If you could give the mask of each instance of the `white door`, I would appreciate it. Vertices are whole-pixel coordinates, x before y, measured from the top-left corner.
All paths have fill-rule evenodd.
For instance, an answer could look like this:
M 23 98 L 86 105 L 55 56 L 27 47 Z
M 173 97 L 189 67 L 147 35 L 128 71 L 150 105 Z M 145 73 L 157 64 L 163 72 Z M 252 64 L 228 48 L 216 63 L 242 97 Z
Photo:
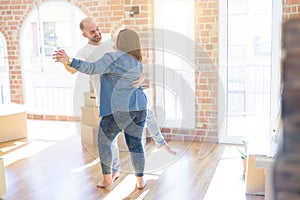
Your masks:
M 224 122 L 221 126 L 220 142 L 236 143 L 240 143 L 242 139 L 251 139 L 269 141 L 274 117 L 278 111 L 279 107 L 279 82 L 280 48 L 281 6 L 280 1 L 274 0 L 229 0 L 220 2 L 220 71 L 222 83 L 225 91 L 224 108 L 226 114 Z

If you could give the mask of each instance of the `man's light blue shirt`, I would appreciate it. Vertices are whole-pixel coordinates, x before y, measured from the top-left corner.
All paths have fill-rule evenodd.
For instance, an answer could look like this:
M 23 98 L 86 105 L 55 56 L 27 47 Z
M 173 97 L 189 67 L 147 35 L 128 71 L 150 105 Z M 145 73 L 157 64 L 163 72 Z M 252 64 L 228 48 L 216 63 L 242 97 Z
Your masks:
M 100 112 L 100 116 L 106 116 L 114 113 L 118 111 L 138 111 L 147 109 L 147 99 L 144 93 L 142 88 L 135 89 L 132 85 L 134 81 L 138 79 L 142 74 L 143 70 L 143 66 L 141 62 L 140 62 L 130 55 L 121 51 L 117 51 L 115 52 L 110 52 L 103 55 L 100 59 L 95 62 L 87 62 L 80 60 L 74 58 L 70 66 L 79 71 L 86 74 L 99 74 L 101 84 L 100 93 L 100 103 L 99 108 Z

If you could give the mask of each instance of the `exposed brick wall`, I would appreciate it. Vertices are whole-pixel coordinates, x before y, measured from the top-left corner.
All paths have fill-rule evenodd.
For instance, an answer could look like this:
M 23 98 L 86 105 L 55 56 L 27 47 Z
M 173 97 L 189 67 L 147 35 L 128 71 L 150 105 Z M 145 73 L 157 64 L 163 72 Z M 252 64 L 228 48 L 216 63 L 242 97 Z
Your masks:
M 143 51 L 143 62 L 145 66 L 144 73 L 148 82 L 149 82 L 149 78 L 153 77 L 153 68 L 149 69 L 149 64 L 151 65 L 153 62 L 153 55 L 151 47 L 153 47 L 153 38 L 152 34 L 153 20 L 153 4 L 151 0 L 125 0 L 124 9 L 125 13 L 124 24 L 127 28 L 130 28 L 135 30 L 139 33 L 142 47 Z M 135 14 L 132 18 L 129 13 L 132 8 L 133 7 L 135 6 L 139 7 L 139 14 Z
M 218 9 L 218 0 L 211 1 L 209 0 L 195 0 L 195 30 L 196 52 L 197 50 L 196 59 L 195 81 L 196 89 L 196 110 L 195 114 L 196 120 L 196 128 L 187 130 L 164 127 L 163 126 L 162 131 L 166 139 L 170 139 L 188 141 L 192 140 L 197 141 L 217 141 L 218 137 L 218 85 Z M 153 32 L 151 28 L 155 27 L 154 22 L 154 0 L 125 0 L 124 8 L 125 12 L 124 25 L 129 28 L 132 28 L 140 32 L 144 55 L 145 73 L 149 83 L 149 87 L 154 91 L 153 94 L 155 94 L 155 87 L 151 84 L 155 84 L 155 67 L 153 64 L 155 54 L 153 50 L 154 48 Z M 141 13 L 133 17 L 129 17 L 129 12 L 132 6 L 137 6 L 138 4 Z M 155 97 L 153 97 L 153 101 L 155 102 Z
M 20 33 L 19 35 L 21 25 L 25 18 L 24 14 L 24 10 L 28 10 L 31 4 L 28 3 L 21 6 L 22 1 L 2 1 L 0 7 L 1 14 L 0 15 L 0 20 L 1 32 L 4 36 L 6 40 L 7 46 L 9 73 L 11 93 L 11 98 L 13 102 L 23 104 L 24 102 L 23 86 L 23 82 L 22 69 L 21 70 L 19 55 L 20 55 L 19 48 L 19 39 Z
M 295 18 L 300 17 L 300 0 L 283 0 L 282 3 L 282 18 L 283 22 L 290 18 Z
M 37 120 L 41 120 L 58 121 L 65 121 L 80 122 L 81 120 L 81 118 L 80 117 L 70 116 L 61 116 L 47 115 L 31 114 L 27 114 L 27 119 Z
M 153 46 L 154 48 L 153 25 L 154 24 L 153 17 L 154 11 L 153 4 L 153 0 L 124 0 L 124 9 L 125 15 L 123 24 L 126 28 L 130 28 L 136 30 L 139 34 L 141 42 L 143 56 L 144 72 L 145 77 L 144 86 L 153 90 L 153 94 L 155 94 L 154 78 L 155 70 L 153 63 L 154 63 L 154 51 Z M 139 13 L 131 17 L 130 14 L 130 10 L 136 6 L 139 8 Z M 152 101 L 155 102 L 155 97 L 154 95 Z
M 43 3 L 48 1 L 44 0 L 5 0 L 1 1 L 0 10 L 0 30 L 6 39 L 8 54 L 8 60 L 10 84 L 11 100 L 16 103 L 24 104 L 24 94 L 23 77 L 22 68 L 20 60 L 20 34 L 23 23 L 31 11 Z M 108 0 L 104 1 L 88 0 L 69 0 L 68 2 L 73 4 L 82 10 L 87 16 L 91 16 L 97 19 L 101 27 L 102 32 L 109 33 L 114 25 L 117 24 L 124 14 L 123 0 Z M 52 119 L 63 120 L 67 119 L 74 120 L 72 116 L 53 116 L 41 115 L 37 118 L 46 119 Z M 29 118 L 35 118 L 37 117 L 32 117 L 29 114 Z
M 197 56 L 196 61 L 197 65 L 196 76 L 196 129 L 192 130 L 183 130 L 164 128 L 162 130 L 166 135 L 167 139 L 194 140 L 200 141 L 204 138 L 217 138 L 217 92 L 218 88 L 217 83 L 218 77 L 216 72 L 217 68 L 217 58 L 218 46 L 217 42 L 218 12 L 218 1 L 200 0 L 195 0 L 195 40 L 197 44 Z M 82 0 L 70 0 L 69 2 L 75 5 L 83 11 L 86 15 L 96 18 L 100 25 L 102 32 L 114 34 L 123 26 L 134 29 L 140 33 L 143 50 L 143 55 L 145 66 L 145 72 L 146 78 L 150 84 L 155 82 L 155 70 L 152 64 L 154 60 L 153 41 L 153 35 L 154 13 L 153 0 L 110 0 L 104 1 Z M 7 45 L 9 49 L 9 62 L 11 86 L 12 102 L 24 103 L 24 92 L 22 83 L 22 71 L 19 58 L 19 44 L 20 28 L 30 12 L 39 5 L 47 1 L 31 0 L 25 1 L 9 1 L 2 3 L 0 8 L 1 12 L 1 27 L 3 31 L 3 35 L 7 36 Z M 28 113 L 28 119 L 63 120 L 68 120 L 73 121 L 79 119 L 66 116 L 32 115 Z M 139 6 L 139 13 L 133 17 L 128 16 L 132 6 Z
M 299 52 L 294 52 L 296 48 L 299 48 L 297 41 L 300 37 L 296 34 L 299 29 L 299 19 L 289 22 L 289 25 L 285 24 L 282 28 L 282 41 L 285 45 L 282 49 L 284 53 L 281 64 L 281 83 L 285 83 L 283 89 L 281 122 L 283 127 L 279 139 L 280 148 L 278 148 L 274 164 L 272 177 L 273 181 L 272 195 L 272 199 L 276 200 L 285 199 L 299 199 L 299 182 L 295 182 L 294 180 L 299 180 L 299 157 L 295 156 L 299 154 L 299 140 L 298 133 L 299 129 L 297 125 L 298 119 L 295 118 L 298 116 L 297 104 L 298 96 L 293 94 L 297 94 L 297 84 L 291 84 L 296 82 L 298 78 L 297 76 L 299 72 L 297 69 L 299 60 L 295 55 Z M 300 18 L 300 0 L 283 0 L 282 9 L 282 22 L 284 23 L 291 19 Z M 296 45 L 293 44 L 294 41 Z
M 195 112 L 196 127 L 192 130 L 185 130 L 171 129 L 163 126 L 162 131 L 168 139 L 207 141 L 216 141 L 218 138 L 218 103 L 219 93 L 218 56 L 219 12 L 219 0 L 194 0 L 194 12 L 196 52 L 195 93 L 196 97 Z M 123 26 L 134 29 L 140 33 L 142 42 L 145 67 L 146 80 L 151 88 L 151 83 L 155 82 L 155 70 L 152 64 L 154 60 L 153 41 L 153 33 L 151 30 L 154 24 L 154 0 L 69 0 L 69 2 L 81 9 L 86 15 L 96 18 L 100 25 L 102 32 L 114 34 Z M 0 7 L 0 30 L 7 42 L 11 90 L 11 95 L 12 101 L 20 104 L 24 103 L 24 97 L 22 69 L 20 62 L 20 54 L 19 45 L 20 29 L 24 21 L 30 12 L 39 5 L 47 1 L 43 0 L 2 0 Z M 300 0 L 283 0 L 283 20 L 294 17 L 298 17 L 300 12 Z M 33 119 L 62 120 L 75 121 L 79 119 L 70 116 L 62 116 L 30 115 L 29 113 L 28 118 Z M 132 6 L 139 6 L 139 14 L 132 17 L 128 16 Z
M 197 45 L 196 48 L 196 63 L 195 82 L 196 86 L 195 90 L 196 102 L 195 108 L 196 114 L 196 128 L 195 132 L 196 136 L 201 139 L 204 135 L 205 140 L 216 141 L 218 138 L 218 93 L 219 87 L 218 82 L 219 78 L 218 69 L 218 56 L 219 46 L 218 42 L 219 28 L 219 19 L 218 14 L 219 4 L 219 0 L 195 0 L 194 8 L 195 10 L 195 40 Z

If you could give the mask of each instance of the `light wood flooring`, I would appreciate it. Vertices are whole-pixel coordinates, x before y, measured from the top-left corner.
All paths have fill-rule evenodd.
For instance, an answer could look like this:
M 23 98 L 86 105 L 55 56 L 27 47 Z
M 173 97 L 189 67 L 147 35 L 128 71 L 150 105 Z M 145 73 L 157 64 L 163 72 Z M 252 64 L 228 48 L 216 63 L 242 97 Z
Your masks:
M 136 190 L 135 185 L 135 177 L 132 172 L 129 153 L 125 151 L 120 151 L 121 163 L 121 175 L 111 188 L 101 189 L 94 187 L 101 178 L 101 172 L 96 146 L 82 144 L 79 135 L 80 126 L 74 123 L 66 122 L 52 122 L 28 120 L 28 138 L 8 142 L 0 143 L 0 155 L 4 160 L 7 192 L 1 199 L 8 200 L 96 200 L 100 199 L 125 200 L 141 199 L 150 200 L 225 200 L 263 200 L 264 196 L 245 196 L 244 183 L 241 161 L 236 151 L 236 147 L 232 145 L 182 142 L 178 141 L 170 141 L 169 145 L 177 151 L 177 155 L 175 156 L 156 148 L 153 142 L 148 142 L 145 148 L 146 156 L 146 164 L 145 177 L 147 184 L 144 190 Z

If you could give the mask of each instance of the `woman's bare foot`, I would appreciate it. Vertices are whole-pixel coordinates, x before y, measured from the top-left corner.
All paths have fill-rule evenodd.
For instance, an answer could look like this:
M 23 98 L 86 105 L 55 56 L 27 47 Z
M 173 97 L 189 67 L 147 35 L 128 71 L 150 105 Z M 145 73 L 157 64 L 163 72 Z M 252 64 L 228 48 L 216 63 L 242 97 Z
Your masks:
M 99 182 L 98 181 L 97 187 L 99 188 L 103 188 L 111 186 L 113 183 L 112 175 L 110 174 L 107 174 L 103 175 L 103 180 Z
M 143 177 L 137 177 L 137 181 L 136 186 L 137 189 L 144 189 L 146 185 L 146 181 L 144 181 Z
M 177 154 L 175 151 L 170 148 L 167 144 L 165 144 L 157 146 L 158 149 L 163 149 L 170 153 L 170 154 L 175 155 Z

